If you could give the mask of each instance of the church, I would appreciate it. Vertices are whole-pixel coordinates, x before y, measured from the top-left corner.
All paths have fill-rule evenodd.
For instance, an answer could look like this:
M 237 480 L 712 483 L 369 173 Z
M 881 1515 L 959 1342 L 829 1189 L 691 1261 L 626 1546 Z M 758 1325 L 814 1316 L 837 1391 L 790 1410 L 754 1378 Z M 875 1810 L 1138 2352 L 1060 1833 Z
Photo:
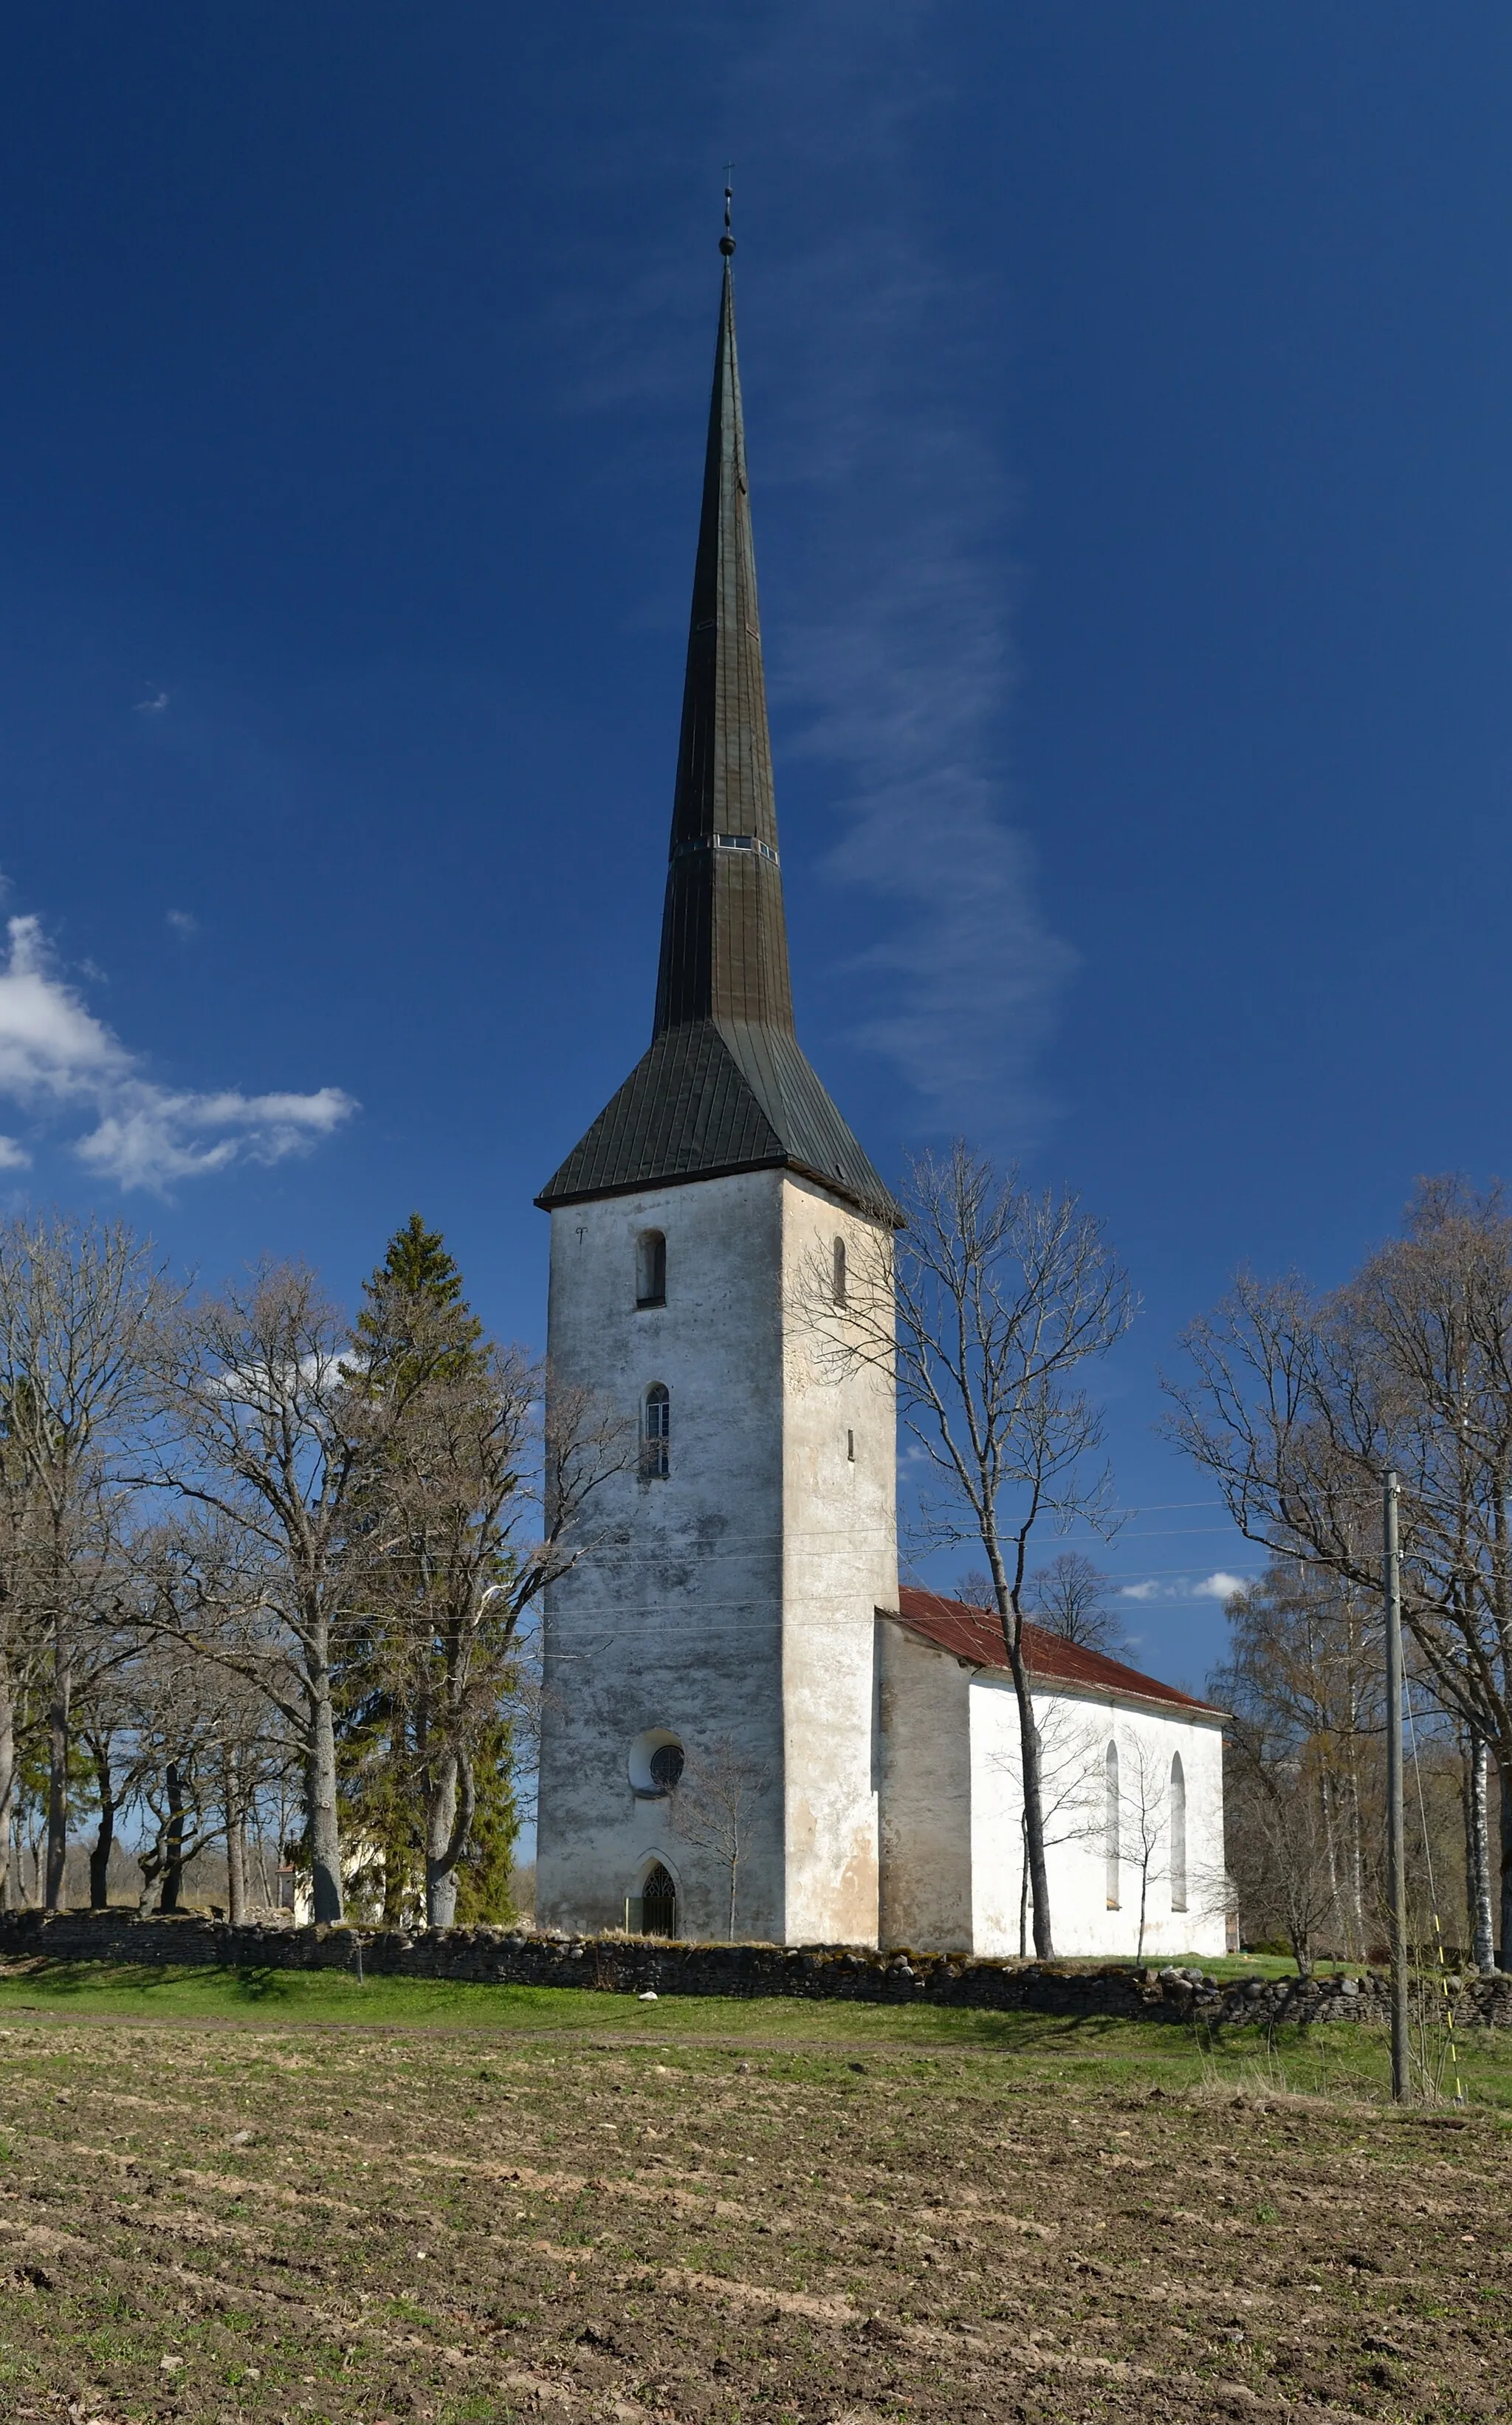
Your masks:
M 898 1223 L 891 1194 L 803 1052 L 795 1030 L 760 632 L 728 224 L 651 1045 L 537 1199 L 551 1218 L 548 1354 L 553 1387 L 613 1403 L 635 1426 L 636 1455 L 601 1492 L 592 1550 L 546 1595 L 537 1880 L 539 1920 L 568 1929 L 1018 1954 L 1029 1941 L 1012 1682 L 995 1615 L 898 1584 L 895 1388 L 874 1363 L 838 1370 L 803 1318 L 806 1274 L 832 1269 L 839 1302 L 846 1269 Z M 1044 1749 L 1046 1824 L 1056 1950 L 1064 1954 L 1223 1951 L 1222 1713 L 1112 1661 L 1030 1628 L 1029 1661 Z

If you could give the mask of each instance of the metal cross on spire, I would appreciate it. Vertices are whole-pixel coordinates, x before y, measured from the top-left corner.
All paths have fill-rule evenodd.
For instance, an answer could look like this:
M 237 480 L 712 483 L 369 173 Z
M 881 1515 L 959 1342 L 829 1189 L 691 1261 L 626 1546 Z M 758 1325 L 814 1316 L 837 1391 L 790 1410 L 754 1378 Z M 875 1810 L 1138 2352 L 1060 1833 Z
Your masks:
M 733 161 L 725 163 L 724 209 L 724 227 L 719 249 L 727 260 L 733 252 L 736 244 L 732 233 L 732 179 Z

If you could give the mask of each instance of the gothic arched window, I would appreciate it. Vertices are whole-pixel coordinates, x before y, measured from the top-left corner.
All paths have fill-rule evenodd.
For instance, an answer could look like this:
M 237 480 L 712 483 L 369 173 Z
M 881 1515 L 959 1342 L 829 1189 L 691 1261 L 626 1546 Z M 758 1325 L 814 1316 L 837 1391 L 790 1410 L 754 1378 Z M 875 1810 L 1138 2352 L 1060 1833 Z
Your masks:
M 833 1241 L 832 1261 L 832 1294 L 834 1303 L 841 1306 L 847 1301 L 847 1263 L 845 1244 L 843 1239 L 837 1238 Z
M 663 1863 L 656 1862 L 643 1881 L 641 1899 L 641 1929 L 645 1935 L 672 1938 L 677 1935 L 677 1892 L 675 1881 Z
M 658 1382 L 646 1391 L 643 1409 L 642 1470 L 647 1478 L 667 1478 L 669 1473 L 670 1407 L 668 1388 Z
M 639 1234 L 636 1240 L 636 1279 L 635 1299 L 637 1307 L 652 1307 L 665 1305 L 667 1283 L 667 1247 L 665 1234 L 658 1230 L 649 1230 Z
M 1120 1907 L 1120 1806 L 1118 1756 L 1116 1743 L 1110 1741 L 1105 1755 L 1105 1798 L 1104 1840 L 1106 1902 L 1107 1909 L 1116 1910 Z
M 1172 1911 L 1184 1913 L 1188 1908 L 1187 1884 L 1186 1792 L 1182 1757 L 1178 1753 L 1173 1756 L 1170 1774 L 1170 1876 Z

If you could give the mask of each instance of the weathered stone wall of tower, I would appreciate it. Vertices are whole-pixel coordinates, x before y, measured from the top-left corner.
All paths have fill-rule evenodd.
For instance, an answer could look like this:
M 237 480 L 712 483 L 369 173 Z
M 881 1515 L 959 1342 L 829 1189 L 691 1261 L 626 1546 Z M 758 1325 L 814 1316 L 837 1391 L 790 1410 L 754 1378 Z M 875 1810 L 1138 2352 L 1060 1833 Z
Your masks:
M 876 1942 L 877 1903 L 873 1651 L 876 1606 L 895 1603 L 894 1435 L 891 1374 L 837 1369 L 810 1322 L 809 1293 L 841 1236 L 859 1267 L 869 1225 L 790 1173 L 764 1170 L 559 1208 L 553 1214 L 549 1347 L 555 1386 L 594 1389 L 635 1425 L 653 1384 L 670 1392 L 669 1475 L 661 1481 L 632 1470 L 606 1484 L 590 1523 L 593 1546 L 548 1597 L 537 1905 L 543 1921 L 581 1930 L 617 1924 L 655 1860 L 677 1880 L 683 1934 L 725 1935 L 730 1880 L 718 1854 L 680 1833 L 676 1801 L 636 1793 L 636 1747 L 660 1731 L 678 1739 L 691 1765 L 716 1763 L 726 1741 L 762 1773 L 738 1877 L 737 1933 L 784 1941 Z M 652 1229 L 667 1239 L 666 1306 L 636 1309 L 636 1240 Z
M 662 1481 L 632 1469 L 606 1484 L 589 1520 L 593 1545 L 547 1598 L 538 1865 L 539 1911 L 544 1922 L 582 1930 L 623 1923 L 625 1903 L 658 1858 L 677 1880 L 683 1934 L 728 1934 L 728 1878 L 716 1857 L 678 1837 L 673 1803 L 637 1794 L 631 1770 L 636 1743 L 658 1729 L 680 1740 L 690 1760 L 710 1759 L 727 1736 L 766 1773 L 739 1872 L 736 1925 L 742 1935 L 783 1935 L 782 1677 L 781 1177 L 760 1171 L 559 1208 L 553 1214 L 548 1346 L 555 1386 L 592 1389 L 637 1426 L 648 1389 L 660 1382 L 670 1393 L 669 1474 Z M 636 1241 L 659 1229 L 667 1243 L 666 1306 L 636 1309 Z

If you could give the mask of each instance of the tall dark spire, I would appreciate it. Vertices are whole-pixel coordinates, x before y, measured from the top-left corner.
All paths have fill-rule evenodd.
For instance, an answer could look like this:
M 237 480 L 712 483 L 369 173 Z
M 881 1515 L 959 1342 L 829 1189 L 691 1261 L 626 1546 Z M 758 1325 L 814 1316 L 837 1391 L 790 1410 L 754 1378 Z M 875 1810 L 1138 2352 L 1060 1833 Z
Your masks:
M 687 651 L 654 1033 L 703 1017 L 752 1020 L 792 1030 L 793 1023 L 735 332 L 732 265 L 726 251 Z
M 652 1045 L 537 1200 L 548 1206 L 756 1168 L 790 1166 L 885 1221 L 895 1216 L 890 1195 L 796 1042 L 764 677 L 735 331 L 727 188 L 723 279 L 690 621 Z

